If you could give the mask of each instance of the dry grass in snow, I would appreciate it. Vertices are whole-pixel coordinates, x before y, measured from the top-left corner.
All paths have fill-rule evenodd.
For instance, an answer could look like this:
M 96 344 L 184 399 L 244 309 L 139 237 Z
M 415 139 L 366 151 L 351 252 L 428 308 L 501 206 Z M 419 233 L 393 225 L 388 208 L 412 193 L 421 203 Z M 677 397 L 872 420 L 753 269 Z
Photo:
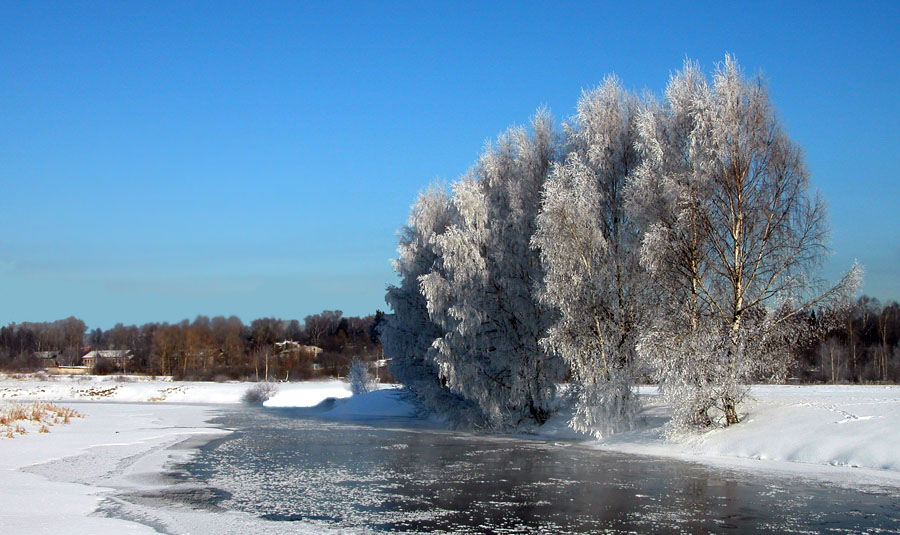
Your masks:
M 69 424 L 72 418 L 80 418 L 84 416 L 72 409 L 60 406 L 47 402 L 35 402 L 30 404 L 10 403 L 0 409 L 0 436 L 13 439 L 16 434 L 24 434 L 28 432 L 26 425 L 38 427 L 38 433 L 49 433 L 49 426 L 57 424 Z

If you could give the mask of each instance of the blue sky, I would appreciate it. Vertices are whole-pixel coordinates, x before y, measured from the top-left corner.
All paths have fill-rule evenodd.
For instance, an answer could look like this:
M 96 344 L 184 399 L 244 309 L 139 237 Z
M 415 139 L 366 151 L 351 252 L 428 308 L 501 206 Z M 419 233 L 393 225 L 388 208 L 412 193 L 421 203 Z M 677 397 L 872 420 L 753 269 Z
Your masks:
M 900 3 L 649 3 L 475 2 L 471 3 L 303 2 L 3 2 L 0 13 L 0 323 L 50 320 L 76 314 L 92 327 L 191 318 L 198 314 L 298 318 L 328 308 L 359 316 L 383 307 L 384 286 L 395 281 L 389 261 L 395 254 L 395 235 L 418 191 L 435 179 L 453 180 L 466 171 L 486 141 L 510 125 L 523 123 L 543 104 L 561 121 L 572 114 L 580 93 L 615 72 L 629 88 L 661 93 L 671 72 L 690 56 L 709 70 L 729 51 L 749 73 L 763 72 L 790 136 L 804 147 L 813 182 L 830 206 L 833 252 L 823 272 L 833 279 L 856 258 L 868 269 L 864 292 L 882 299 L 900 299 L 900 105 Z

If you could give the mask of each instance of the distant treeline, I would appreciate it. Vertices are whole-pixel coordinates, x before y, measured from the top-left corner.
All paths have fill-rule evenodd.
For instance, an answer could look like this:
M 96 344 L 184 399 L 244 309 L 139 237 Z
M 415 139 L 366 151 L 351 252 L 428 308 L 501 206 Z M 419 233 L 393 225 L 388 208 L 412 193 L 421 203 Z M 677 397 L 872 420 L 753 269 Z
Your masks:
M 355 358 L 370 362 L 383 358 L 376 331 L 383 317 L 382 311 L 365 317 L 345 317 L 339 309 L 307 316 L 303 321 L 263 318 L 245 324 L 237 317 L 215 317 L 199 316 L 192 321 L 186 320 L 179 323 L 147 323 L 141 326 L 117 324 L 109 330 L 97 329 L 89 330 L 82 320 L 73 317 L 52 322 L 16 323 L 0 328 L 0 367 L 7 370 L 36 370 L 45 365 L 38 356 L 42 352 L 54 352 L 56 364 L 63 366 L 82 366 L 82 357 L 90 350 L 131 350 L 130 358 L 124 363 L 116 363 L 109 359 L 98 359 L 93 366 L 98 373 L 126 372 L 173 376 L 177 378 L 209 380 L 263 378 L 267 372 L 270 379 L 293 380 L 324 376 L 344 376 L 351 360 Z
M 307 317 L 303 321 L 268 318 L 254 320 L 248 326 L 235 316 L 210 318 L 200 315 L 192 322 L 185 320 L 177 324 L 149 323 L 139 326 L 118 324 L 110 329 L 88 329 L 83 321 L 73 317 L 52 322 L 16 323 L 0 328 L 0 367 L 12 371 L 36 370 L 42 366 L 35 354 L 42 351 L 58 351 L 57 362 L 62 365 L 78 365 L 87 349 L 128 349 L 135 355 L 124 371 L 200 379 L 231 378 L 254 378 L 265 373 L 265 359 L 269 356 L 269 378 L 303 379 L 318 376 L 343 376 L 354 356 L 369 362 L 385 357 L 376 332 L 385 315 L 380 311 L 364 317 L 344 317 L 341 311 L 324 311 Z M 793 380 L 806 383 L 841 383 L 900 382 L 900 305 L 893 301 L 883 304 L 870 296 L 859 298 L 837 325 L 809 346 L 797 348 L 796 360 L 791 375 Z M 286 340 L 323 349 L 317 356 L 302 351 L 283 359 L 275 343 Z M 98 369 L 102 372 L 122 370 Z
M 837 319 L 836 327 L 828 331 L 810 347 L 799 349 L 794 376 L 802 382 L 853 383 L 886 382 L 900 383 L 900 305 L 896 302 L 881 303 L 876 299 L 866 296 L 859 298 L 843 316 Z

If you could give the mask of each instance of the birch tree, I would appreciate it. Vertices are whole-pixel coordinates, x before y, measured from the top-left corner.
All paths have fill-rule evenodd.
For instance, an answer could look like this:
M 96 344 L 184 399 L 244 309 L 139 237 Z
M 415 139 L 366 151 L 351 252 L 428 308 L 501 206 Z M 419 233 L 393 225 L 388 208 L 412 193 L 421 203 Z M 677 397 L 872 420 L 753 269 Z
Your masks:
M 645 232 L 640 252 L 642 265 L 649 270 L 664 295 L 654 324 L 642 337 L 639 348 L 656 362 L 663 391 L 675 405 L 675 424 L 709 425 L 716 420 L 728 425 L 738 422 L 738 405 L 746 394 L 745 384 L 760 377 L 785 375 L 787 346 L 796 334 L 796 314 L 813 306 L 839 303 L 856 290 L 860 273 L 855 267 L 836 287 L 818 295 L 812 274 L 825 254 L 826 220 L 824 202 L 809 192 L 809 177 L 800 148 L 788 138 L 777 118 L 762 79 L 747 79 L 730 55 L 715 71 L 710 85 L 696 64 L 690 62 L 669 81 L 663 106 L 650 104 L 639 117 L 639 146 L 644 159 L 629 187 L 629 208 Z
M 453 201 L 459 221 L 435 239 L 443 266 L 420 278 L 431 319 L 442 326 L 445 334 L 435 342 L 435 361 L 439 364 L 441 376 L 451 390 L 478 404 L 493 429 L 544 423 L 551 413 L 556 384 L 564 375 L 565 371 L 560 359 L 547 352 L 538 343 L 550 319 L 548 311 L 535 297 L 535 287 L 543 276 L 538 253 L 528 245 L 535 229 L 541 190 L 557 150 L 557 142 L 549 115 L 540 112 L 531 123 L 531 134 L 523 128 L 514 128 L 501 135 L 495 146 L 489 146 L 469 175 L 455 184 Z
M 568 155 L 563 162 L 554 166 L 543 193 L 542 209 L 532 243 L 539 251 L 546 274 L 540 292 L 541 302 L 557 311 L 558 317 L 541 342 L 551 351 L 558 352 L 570 367 L 576 410 L 571 424 L 574 429 L 600 436 L 631 425 L 638 408 L 637 396 L 632 387 L 635 373 L 635 336 L 642 309 L 639 297 L 643 282 L 637 260 L 638 231 L 625 210 L 624 188 L 640 159 L 635 149 L 636 118 L 640 103 L 636 96 L 625 91 L 615 77 L 608 77 L 601 86 L 582 95 L 575 115 L 566 129 Z

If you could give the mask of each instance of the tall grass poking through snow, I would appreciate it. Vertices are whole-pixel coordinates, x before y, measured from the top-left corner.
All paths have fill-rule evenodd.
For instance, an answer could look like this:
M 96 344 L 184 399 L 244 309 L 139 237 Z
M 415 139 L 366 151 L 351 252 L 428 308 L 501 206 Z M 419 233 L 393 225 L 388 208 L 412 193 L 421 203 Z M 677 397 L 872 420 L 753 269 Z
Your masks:
M 19 422 L 27 423 L 32 422 L 39 427 L 38 433 L 49 433 L 49 426 L 56 424 L 69 424 L 72 418 L 80 418 L 84 416 L 72 409 L 45 402 L 36 402 L 31 404 L 10 403 L 0 409 L 0 436 L 13 439 L 16 434 L 26 434 L 28 429 Z

